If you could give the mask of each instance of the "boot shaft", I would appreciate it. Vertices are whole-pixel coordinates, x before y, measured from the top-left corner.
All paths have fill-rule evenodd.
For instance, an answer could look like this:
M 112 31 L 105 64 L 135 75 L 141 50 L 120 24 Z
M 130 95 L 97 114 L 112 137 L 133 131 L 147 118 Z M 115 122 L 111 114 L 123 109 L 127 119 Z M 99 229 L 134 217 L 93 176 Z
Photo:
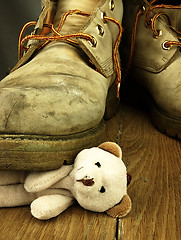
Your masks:
M 163 51 L 165 41 L 172 41 L 179 42 L 179 32 L 181 32 L 181 9 L 179 5 L 178 6 L 178 1 L 174 1 L 176 5 L 167 5 L 164 3 L 173 4 L 173 1 L 156 1 L 152 4 L 146 0 L 123 0 L 124 11 L 123 22 L 124 33 L 122 38 L 121 49 L 120 53 L 121 55 L 123 69 L 129 68 L 133 57 L 136 62 L 138 57 L 146 54 L 143 58 L 147 59 L 148 55 L 149 56 L 154 54 L 152 62 L 157 62 L 157 65 L 161 65 L 157 69 L 153 69 L 149 68 L 148 71 L 160 71 L 170 64 L 172 60 L 171 60 L 177 50 L 174 46 L 169 52 Z M 164 59 L 156 60 L 160 55 Z M 164 64 L 165 59 L 170 59 L 165 63 Z M 134 58 L 135 54 L 136 58 Z
M 95 9 L 98 5 L 100 1 L 101 0 L 81 0 L 83 1 L 69 0 L 70 1 L 62 0 L 60 1 L 56 0 L 50 1 L 52 0 L 42 0 L 42 8 L 44 8 L 45 7 L 54 9 L 55 15 L 54 17 L 53 15 L 53 22 L 52 22 L 55 28 L 57 28 L 59 24 L 61 16 L 66 12 L 70 10 L 78 9 L 85 12 L 91 13 L 93 9 Z M 78 32 L 81 28 L 82 25 L 86 22 L 87 18 L 86 16 L 74 15 L 68 17 L 61 31 L 61 34 L 73 33 Z M 48 17 L 47 15 L 46 18 Z

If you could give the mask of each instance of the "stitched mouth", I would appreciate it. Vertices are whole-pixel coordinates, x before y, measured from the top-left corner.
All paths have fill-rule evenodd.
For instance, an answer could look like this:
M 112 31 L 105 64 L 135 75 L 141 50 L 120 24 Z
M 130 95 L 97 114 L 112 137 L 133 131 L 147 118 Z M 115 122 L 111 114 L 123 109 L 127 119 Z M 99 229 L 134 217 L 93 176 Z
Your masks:
M 77 169 L 77 172 L 83 168 L 84 167 L 79 167 L 81 168 Z

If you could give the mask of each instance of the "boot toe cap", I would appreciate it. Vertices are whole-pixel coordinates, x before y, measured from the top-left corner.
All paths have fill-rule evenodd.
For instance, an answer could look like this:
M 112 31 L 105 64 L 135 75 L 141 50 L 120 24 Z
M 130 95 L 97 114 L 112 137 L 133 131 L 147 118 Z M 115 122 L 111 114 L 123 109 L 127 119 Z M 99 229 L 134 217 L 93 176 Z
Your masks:
M 94 88 L 99 86 L 90 86 L 90 84 L 82 84 L 81 86 L 74 84 L 70 84 L 67 87 L 65 83 L 64 86 L 60 86 L 44 88 L 5 88 L 0 90 L 1 102 L 0 111 L 1 115 L 0 122 L 0 131 L 8 133 L 18 133 L 50 135 L 61 135 L 72 134 L 84 131 L 97 125 L 101 120 L 104 114 L 105 106 L 105 94 L 101 94 L 104 92 Z

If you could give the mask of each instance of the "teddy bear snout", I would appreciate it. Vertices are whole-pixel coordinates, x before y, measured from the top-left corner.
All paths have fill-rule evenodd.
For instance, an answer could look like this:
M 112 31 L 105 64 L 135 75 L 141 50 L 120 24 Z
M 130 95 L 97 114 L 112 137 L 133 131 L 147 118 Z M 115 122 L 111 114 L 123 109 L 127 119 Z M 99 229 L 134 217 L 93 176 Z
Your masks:
M 85 178 L 81 179 L 76 181 L 81 182 L 86 186 L 93 186 L 95 182 L 94 183 L 94 178 L 89 179 Z

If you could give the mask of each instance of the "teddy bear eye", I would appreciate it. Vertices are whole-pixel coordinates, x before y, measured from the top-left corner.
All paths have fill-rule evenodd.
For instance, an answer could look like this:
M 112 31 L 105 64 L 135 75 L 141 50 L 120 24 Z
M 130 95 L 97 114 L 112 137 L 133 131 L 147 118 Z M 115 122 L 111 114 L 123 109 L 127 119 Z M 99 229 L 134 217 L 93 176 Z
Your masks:
M 95 165 L 97 165 L 100 169 L 101 165 L 100 162 L 96 162 Z
M 104 193 L 106 190 L 103 185 L 100 190 L 101 193 Z

